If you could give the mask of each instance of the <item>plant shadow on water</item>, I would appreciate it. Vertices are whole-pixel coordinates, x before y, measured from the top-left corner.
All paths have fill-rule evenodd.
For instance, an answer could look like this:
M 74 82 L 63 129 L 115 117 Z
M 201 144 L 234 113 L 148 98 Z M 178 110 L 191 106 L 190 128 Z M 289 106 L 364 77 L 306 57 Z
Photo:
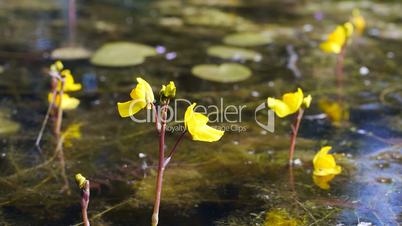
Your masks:
M 402 105 L 401 68 L 402 55 L 396 51 L 402 43 L 402 26 L 398 2 L 371 2 L 367 4 L 348 1 L 305 1 L 235 1 L 224 0 L 210 1 L 103 1 L 78 1 L 75 45 L 94 50 L 112 41 L 129 41 L 159 48 L 159 53 L 132 67 L 116 68 L 96 67 L 86 60 L 65 61 L 66 65 L 85 86 L 76 96 L 82 101 L 80 107 L 74 111 L 67 112 L 63 121 L 64 129 L 78 124 L 80 136 L 72 136 L 64 148 L 66 171 L 70 184 L 74 183 L 74 175 L 81 171 L 91 180 L 91 201 L 89 205 L 89 216 L 93 225 L 149 225 L 152 209 L 158 155 L 155 130 L 148 124 L 142 124 L 120 119 L 115 106 L 132 89 L 137 75 L 141 75 L 157 88 L 173 79 L 178 86 L 178 98 L 190 98 L 200 104 L 218 104 L 221 96 L 226 104 L 246 105 L 239 125 L 247 128 L 247 132 L 228 131 L 219 143 L 201 144 L 186 139 L 166 172 L 161 204 L 161 225 L 273 225 L 268 222 L 280 222 L 286 225 L 356 225 L 360 222 L 371 222 L 375 225 L 396 225 L 401 222 L 401 195 Z M 58 193 L 64 182 L 60 175 L 61 165 L 53 155 L 54 143 L 51 132 L 45 132 L 42 142 L 42 154 L 33 146 L 47 107 L 47 94 L 49 83 L 45 70 L 51 63 L 49 58 L 51 50 L 68 44 L 67 9 L 62 1 L 7 1 L 0 5 L 0 25 L 4 28 L 0 36 L 0 221 L 6 225 L 73 225 L 81 222 L 78 190 L 69 195 Z M 294 157 L 302 162 L 289 173 L 288 165 L 289 133 L 290 121 L 277 119 L 274 133 L 268 133 L 254 122 L 254 109 L 269 96 L 278 96 L 285 91 L 295 90 L 299 85 L 314 97 L 313 102 L 302 123 Z M 347 20 L 353 8 L 360 8 L 368 22 L 368 31 L 351 45 L 346 54 L 345 63 L 345 79 L 340 98 L 334 75 L 335 58 L 321 53 L 317 47 L 325 34 L 339 23 Z M 315 185 L 312 177 L 314 153 L 325 145 L 332 145 L 343 171 L 331 181 L 329 191 Z M 192 67 L 202 64 L 235 63 L 245 65 L 253 73 L 233 83 L 221 83 L 192 76 Z M 264 44 L 257 46 L 244 44 L 254 57 L 229 59 L 231 51 L 209 55 L 207 49 L 212 46 L 225 45 L 224 36 L 239 32 L 253 33 L 264 30 L 264 36 L 255 38 Z M 342 101 L 348 114 L 338 125 L 321 116 L 324 111 L 317 102 L 323 99 Z M 297 65 L 302 77 L 296 79 L 294 71 L 287 69 L 287 45 L 292 45 L 299 56 Z M 180 134 L 175 131 L 166 141 L 170 146 Z

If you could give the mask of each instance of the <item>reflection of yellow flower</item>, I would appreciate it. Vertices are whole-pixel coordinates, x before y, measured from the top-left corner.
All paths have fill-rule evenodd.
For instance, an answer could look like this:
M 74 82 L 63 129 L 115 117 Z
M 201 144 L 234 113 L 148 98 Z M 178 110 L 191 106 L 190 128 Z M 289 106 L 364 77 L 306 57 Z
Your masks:
M 273 209 L 266 214 L 266 219 L 264 223 L 264 226 L 295 226 L 302 225 L 302 222 L 294 218 L 290 217 L 288 213 L 284 210 L 278 209 Z
M 362 34 L 366 26 L 366 22 L 363 16 L 361 16 L 360 11 L 358 9 L 354 9 L 352 15 L 351 21 L 352 23 L 356 29 L 358 34 Z
M 306 97 L 304 97 L 303 92 L 299 87 L 297 91 L 298 92 L 291 93 L 287 93 L 283 95 L 282 100 L 277 99 L 268 97 L 267 101 L 268 103 L 268 107 L 272 109 L 278 116 L 282 118 L 286 116 L 294 113 L 298 111 L 302 105 L 303 103 L 307 109 L 310 105 L 312 97 L 309 95 Z
M 331 175 L 323 176 L 317 176 L 313 175 L 313 180 L 316 185 L 322 189 L 327 190 L 330 188 L 329 182 L 333 180 L 334 179 L 336 175 L 334 174 L 329 174 Z
M 165 98 L 171 99 L 175 97 L 176 93 L 176 87 L 173 81 L 170 81 L 168 85 L 162 85 L 162 89 L 160 91 L 161 96 L 163 96 Z
M 341 173 L 341 167 L 337 165 L 334 158 L 332 154 L 328 154 L 332 147 L 328 146 L 324 146 L 326 147 L 322 147 L 320 151 L 316 154 L 313 160 L 314 170 L 313 174 L 316 176 L 321 176 L 336 175 L 340 173 Z
M 79 173 L 80 174 L 76 174 L 75 177 L 76 182 L 80 189 L 84 189 L 85 188 L 86 178 Z
M 337 102 L 332 102 L 328 100 L 324 99 L 319 101 L 319 105 L 320 109 L 324 112 L 334 125 L 338 125 L 340 122 L 347 121 L 349 118 L 349 112 L 347 108 L 343 105 Z
M 80 102 L 80 100 L 76 98 L 72 97 L 71 97 L 67 94 L 64 93 L 62 97 L 62 104 L 61 108 L 64 110 L 71 110 L 77 108 Z M 58 94 L 57 93 L 55 101 L 53 104 L 57 107 L 59 107 L 60 103 L 60 95 Z M 51 103 L 53 99 L 53 93 L 49 93 L 48 95 L 48 99 L 49 103 Z
M 185 122 L 185 126 L 188 130 L 192 136 L 193 141 L 194 140 L 200 141 L 213 142 L 218 140 L 223 136 L 224 132 L 225 131 L 218 130 L 211 127 L 207 125 L 208 121 L 208 117 L 200 113 L 194 112 L 194 108 L 196 104 L 197 103 L 194 103 L 188 107 L 185 113 L 184 122 Z
M 328 53 L 333 53 L 337 54 L 340 53 L 343 47 L 346 43 L 347 42 L 347 38 L 352 35 L 353 31 L 353 25 L 349 22 L 346 23 L 342 25 L 338 25 L 334 31 L 328 35 L 327 39 L 326 41 L 321 43 L 320 46 L 321 50 Z
M 70 70 L 66 69 L 61 72 L 61 74 L 64 79 L 64 90 L 65 92 L 69 92 L 81 90 L 82 87 L 80 83 L 75 83 L 75 82 Z M 61 89 L 61 83 L 59 80 L 57 90 L 60 91 Z
M 72 140 L 75 139 L 80 139 L 81 137 L 81 133 L 80 129 L 82 124 L 80 123 L 74 123 L 70 125 L 69 125 L 65 132 L 63 133 L 64 139 L 64 145 L 67 147 L 71 147 L 72 145 Z
M 119 113 L 121 117 L 128 117 L 133 115 L 140 111 L 142 109 L 146 107 L 151 110 L 152 104 L 154 101 L 154 95 L 151 87 L 146 81 L 141 78 L 137 78 L 137 80 L 138 84 L 137 84 L 136 88 L 131 91 L 130 96 L 132 100 L 125 102 L 122 103 L 118 102 L 117 105 Z

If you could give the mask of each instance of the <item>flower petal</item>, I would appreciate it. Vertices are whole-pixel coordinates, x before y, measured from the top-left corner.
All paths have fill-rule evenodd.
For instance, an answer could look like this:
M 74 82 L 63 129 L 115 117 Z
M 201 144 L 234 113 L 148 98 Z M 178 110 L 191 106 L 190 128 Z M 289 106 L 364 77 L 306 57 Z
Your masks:
M 129 117 L 135 114 L 145 107 L 146 105 L 145 101 L 136 99 L 138 100 L 134 100 L 121 103 L 119 102 L 117 103 L 118 111 L 121 117 Z

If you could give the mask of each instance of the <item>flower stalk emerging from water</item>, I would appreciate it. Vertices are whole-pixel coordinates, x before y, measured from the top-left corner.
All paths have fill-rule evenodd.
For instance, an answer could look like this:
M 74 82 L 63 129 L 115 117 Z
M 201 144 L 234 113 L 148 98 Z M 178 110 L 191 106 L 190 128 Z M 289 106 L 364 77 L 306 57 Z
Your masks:
M 283 95 L 282 100 L 269 97 L 267 100 L 268 107 L 274 111 L 278 117 L 282 118 L 297 112 L 297 115 L 295 121 L 292 125 L 292 132 L 289 153 L 289 162 L 292 166 L 293 162 L 293 159 L 296 141 L 296 139 L 304 111 L 304 108 L 309 108 L 311 103 L 312 98 L 311 95 L 304 96 L 302 89 L 298 88 L 297 92 L 291 93 L 287 93 Z
M 80 174 L 76 174 L 75 177 L 76 182 L 79 187 L 81 194 L 81 200 L 80 200 L 82 216 L 83 222 L 85 226 L 90 226 L 90 223 L 88 217 L 87 211 L 89 203 L 90 195 L 90 182 L 85 177 Z
M 118 110 L 121 117 L 128 117 L 132 116 L 144 108 L 151 109 L 154 113 L 155 127 L 158 133 L 159 139 L 159 155 L 158 168 L 156 182 L 156 188 L 151 226 L 157 226 L 159 222 L 159 213 L 162 193 L 163 181 L 163 176 L 166 168 L 170 162 L 173 156 L 176 152 L 178 146 L 184 138 L 187 131 L 191 134 L 193 140 L 209 142 L 217 141 L 222 137 L 224 132 L 213 128 L 206 125 L 208 121 L 207 117 L 199 113 L 194 112 L 195 103 L 187 108 L 184 119 L 185 123 L 185 129 L 178 138 L 166 158 L 165 155 L 165 137 L 167 122 L 167 111 L 169 106 L 170 100 L 174 98 L 176 94 L 176 85 L 171 81 L 167 86 L 163 85 L 159 93 L 160 95 L 160 103 L 161 105 L 160 114 L 157 113 L 157 108 L 154 102 L 155 101 L 153 92 L 151 87 L 146 81 L 141 78 L 137 78 L 138 85 L 132 90 L 130 95 L 133 100 L 121 103 L 117 103 Z

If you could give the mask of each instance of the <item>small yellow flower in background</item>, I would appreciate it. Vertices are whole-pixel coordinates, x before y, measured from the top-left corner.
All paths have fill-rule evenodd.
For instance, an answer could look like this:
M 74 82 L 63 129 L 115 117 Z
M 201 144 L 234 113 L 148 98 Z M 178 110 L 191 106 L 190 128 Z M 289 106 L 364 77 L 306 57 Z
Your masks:
M 71 73 L 71 71 L 67 69 L 66 69 L 61 72 L 61 75 L 64 79 L 64 92 L 71 92 L 81 90 L 82 86 L 80 83 L 75 83 L 73 76 Z M 61 89 L 61 83 L 59 80 L 57 90 L 60 91 Z
M 339 54 L 346 43 L 348 38 L 352 35 L 353 31 L 353 25 L 349 22 L 346 23 L 342 25 L 338 25 L 334 31 L 328 35 L 327 39 L 326 41 L 321 43 L 320 46 L 321 50 L 328 53 L 332 53 Z
M 170 99 L 174 98 L 176 94 L 176 87 L 173 81 L 170 81 L 168 85 L 162 85 L 162 87 L 160 91 L 160 94 L 163 98 Z
M 328 100 L 324 99 L 321 99 L 318 104 L 320 108 L 327 116 L 334 125 L 338 125 L 342 122 L 350 120 L 349 119 L 349 112 L 345 106 L 337 102 L 332 102 Z
M 55 63 L 50 66 L 50 70 L 56 72 L 61 72 L 63 70 L 64 66 L 62 62 L 60 61 L 56 61 Z
M 337 165 L 334 158 L 332 154 L 328 154 L 328 152 L 333 148 L 329 146 L 325 146 L 321 148 L 321 149 L 315 156 L 313 160 L 314 170 L 313 174 L 316 176 L 321 176 L 336 175 L 340 173 L 341 173 L 342 169 L 341 167 Z
M 61 108 L 64 110 L 69 110 L 76 109 L 78 106 L 80 102 L 80 100 L 76 98 L 72 97 L 71 97 L 67 94 L 64 93 L 62 97 L 62 104 Z M 59 107 L 60 103 L 60 95 L 58 94 L 57 93 L 55 101 L 53 104 L 57 107 Z M 48 102 L 51 103 L 53 99 L 53 93 L 49 93 L 48 96 Z
M 75 175 L 75 178 L 76 182 L 80 189 L 84 189 L 85 188 L 86 178 L 79 173 Z
M 322 189 L 326 190 L 330 189 L 330 187 L 329 182 L 330 182 L 334 179 L 336 175 L 334 174 L 330 174 L 332 175 L 322 176 L 317 176 L 313 175 L 313 181 L 316 185 Z
M 140 110 L 145 108 L 150 109 L 152 108 L 152 104 L 154 101 L 154 95 L 151 87 L 146 81 L 141 78 L 138 77 L 137 80 L 138 84 L 137 84 L 136 88 L 131 91 L 130 96 L 132 100 L 125 102 L 122 103 L 118 102 L 117 105 L 119 113 L 121 117 L 129 117 L 135 114 L 140 111 Z
M 71 147 L 72 145 L 72 140 L 75 139 L 81 139 L 82 135 L 80 130 L 82 125 L 81 123 L 74 123 L 70 125 L 69 125 L 65 132 L 64 132 L 62 136 L 64 137 L 64 145 L 67 147 Z
M 196 105 L 196 103 L 194 103 L 188 107 L 185 113 L 184 122 L 185 122 L 185 126 L 188 130 L 191 135 L 193 140 L 199 141 L 212 142 L 219 140 L 223 135 L 225 131 L 218 130 L 211 127 L 207 125 L 208 121 L 208 117 L 200 113 L 194 112 L 194 108 Z
M 352 13 L 352 16 L 351 21 L 356 29 L 358 34 L 362 34 L 364 31 L 366 26 L 366 22 L 363 16 L 361 16 L 360 11 L 358 9 L 354 9 Z
M 302 105 L 302 104 L 307 108 L 309 107 L 312 99 L 311 95 L 304 97 L 303 91 L 299 88 L 296 92 L 292 93 L 287 93 L 283 95 L 282 100 L 277 99 L 269 97 L 267 100 L 268 106 L 270 108 L 281 118 L 294 113 L 298 111 Z

